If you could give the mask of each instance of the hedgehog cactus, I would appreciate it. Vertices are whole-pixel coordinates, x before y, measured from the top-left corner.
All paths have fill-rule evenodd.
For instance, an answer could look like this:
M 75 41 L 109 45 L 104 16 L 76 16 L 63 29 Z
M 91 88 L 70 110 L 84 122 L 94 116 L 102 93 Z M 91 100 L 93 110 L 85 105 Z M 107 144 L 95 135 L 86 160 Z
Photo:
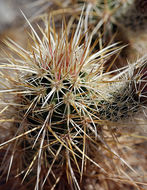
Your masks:
M 65 23 L 60 34 L 57 33 L 53 22 L 53 28 L 49 26 L 50 21 L 44 20 L 44 29 L 39 27 L 42 37 L 39 36 L 29 22 L 28 23 L 32 30 L 30 50 L 26 50 L 11 40 L 5 42 L 16 56 L 9 56 L 7 60 L 0 65 L 2 82 L 0 91 L 1 95 L 1 102 L 5 105 L 1 111 L 3 118 L 3 126 L 7 122 L 13 122 L 8 126 L 4 126 L 5 130 L 9 128 L 10 132 L 9 136 L 1 143 L 0 147 L 5 149 L 7 148 L 3 163 L 7 162 L 6 167 L 8 170 L 7 178 L 10 174 L 12 165 L 17 161 L 16 176 L 22 176 L 22 181 L 32 189 L 36 190 L 49 188 L 50 189 L 81 189 L 83 176 L 86 171 L 86 163 L 89 161 L 105 173 L 105 168 L 103 168 L 89 156 L 90 147 L 94 146 L 96 151 L 100 145 L 101 146 L 123 162 L 125 162 L 116 152 L 112 150 L 107 141 L 103 136 L 103 123 L 106 121 L 115 122 L 133 114 L 143 105 L 139 98 L 143 91 L 146 98 L 145 85 L 141 80 L 146 80 L 146 75 L 144 71 L 146 64 L 146 58 L 122 69 L 115 71 L 104 71 L 104 64 L 112 55 L 121 49 L 114 44 L 104 48 L 94 53 L 93 51 L 96 43 L 92 44 L 92 38 L 94 33 L 88 36 L 84 37 L 83 32 L 83 19 L 81 15 L 76 31 L 72 31 Z M 11 153 L 10 159 L 4 160 L 8 156 L 8 152 Z M 11 119 L 9 121 L 6 116 L 8 112 Z M 142 73 L 142 77 L 137 77 L 138 72 Z

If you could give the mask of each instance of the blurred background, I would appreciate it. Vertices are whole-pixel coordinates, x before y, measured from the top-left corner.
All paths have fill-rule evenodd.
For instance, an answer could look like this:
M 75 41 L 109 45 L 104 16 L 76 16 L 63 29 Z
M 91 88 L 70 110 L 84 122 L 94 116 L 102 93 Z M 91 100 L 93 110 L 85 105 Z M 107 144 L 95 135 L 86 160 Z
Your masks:
M 38 5 L 40 4 L 40 0 L 0 0 L 0 33 L 1 33 L 11 27 L 15 27 L 19 25 L 24 19 L 22 15 L 20 10 L 22 10 L 27 17 L 29 17 L 33 15 L 37 14 L 42 10 L 37 10 L 38 8 L 37 3 Z

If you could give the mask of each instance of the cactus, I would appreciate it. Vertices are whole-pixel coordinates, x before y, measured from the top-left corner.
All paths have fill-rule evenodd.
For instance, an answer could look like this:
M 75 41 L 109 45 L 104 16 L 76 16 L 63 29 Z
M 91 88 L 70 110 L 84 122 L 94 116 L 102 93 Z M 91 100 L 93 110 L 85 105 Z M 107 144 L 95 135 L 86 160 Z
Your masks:
M 105 59 L 118 50 L 112 45 L 94 54 L 88 54 L 93 49 L 90 47 L 92 36 L 90 38 L 87 45 L 81 44 L 82 36 L 82 19 L 81 17 L 74 36 L 68 41 L 69 35 L 67 29 L 63 30 L 61 36 L 58 36 L 53 29 L 49 27 L 47 21 L 45 24 L 45 32 L 40 28 L 42 35 L 42 41 L 31 26 L 33 32 L 32 36 L 33 44 L 30 51 L 26 51 L 12 41 L 6 42 L 11 49 L 16 52 L 20 59 L 9 58 L 7 63 L 1 64 L 1 69 L 16 71 L 8 76 L 8 72 L 2 74 L 2 78 L 6 79 L 3 83 L 1 91 L 4 102 L 11 106 L 15 105 L 16 109 L 14 113 L 10 113 L 8 109 L 5 109 L 14 120 L 12 134 L 14 137 L 10 140 L 11 144 L 9 149 L 13 150 L 12 155 L 17 155 L 21 150 L 22 154 L 20 164 L 17 171 L 24 173 L 24 178 L 30 178 L 34 179 L 35 189 L 43 188 L 46 183 L 54 186 L 62 176 L 66 174 L 69 185 L 79 189 L 79 186 L 75 175 L 82 176 L 84 165 L 86 159 L 90 160 L 86 153 L 86 139 L 93 141 L 98 135 L 96 129 L 96 125 L 95 120 L 98 120 L 96 103 L 95 100 L 99 93 L 97 88 L 98 84 L 95 82 L 100 80 L 103 66 L 99 63 L 102 58 Z M 14 94 L 13 100 L 5 98 L 7 94 Z M 9 143 L 9 140 L 1 144 L 2 147 Z M 8 171 L 12 168 L 10 163 Z M 7 116 L 2 120 L 7 121 Z M 79 174 L 75 174 L 75 168 Z M 115 49 L 112 52 L 111 48 Z
M 71 29 L 64 23 L 61 33 L 57 34 L 54 21 L 50 27 L 51 20 L 44 20 L 44 28 L 39 27 L 41 38 L 36 32 L 27 19 L 26 19 L 32 30 L 31 39 L 28 50 L 24 49 L 10 39 L 5 42 L 14 54 L 14 57 L 8 52 L 8 58 L 0 63 L 1 75 L 1 101 L 4 105 L 1 110 L 3 125 L 3 129 L 9 130 L 10 134 L 6 135 L 0 145 L 0 149 L 6 149 L 6 153 L 2 162 L 6 167 L 2 168 L 2 172 L 8 171 L 7 179 L 11 173 L 12 166 L 17 162 L 16 167 L 16 176 L 20 176 L 25 185 L 31 189 L 81 189 L 87 162 L 91 163 L 99 169 L 101 173 L 107 173 L 105 168 L 93 159 L 91 155 L 94 148 L 98 153 L 100 149 L 105 151 L 125 164 L 133 170 L 111 147 L 110 139 L 113 140 L 113 133 L 110 128 L 108 136 L 104 125 L 115 123 L 127 117 L 131 116 L 141 108 L 146 100 L 146 57 L 144 57 L 133 64 L 115 71 L 105 71 L 104 66 L 107 60 L 114 54 L 119 52 L 121 48 L 114 44 L 106 47 L 96 52 L 93 52 L 97 41 L 92 45 L 92 41 L 95 31 L 91 34 L 86 36 L 83 32 L 83 19 L 81 14 L 79 22 L 75 31 Z M 4 125 L 9 122 L 9 126 Z

